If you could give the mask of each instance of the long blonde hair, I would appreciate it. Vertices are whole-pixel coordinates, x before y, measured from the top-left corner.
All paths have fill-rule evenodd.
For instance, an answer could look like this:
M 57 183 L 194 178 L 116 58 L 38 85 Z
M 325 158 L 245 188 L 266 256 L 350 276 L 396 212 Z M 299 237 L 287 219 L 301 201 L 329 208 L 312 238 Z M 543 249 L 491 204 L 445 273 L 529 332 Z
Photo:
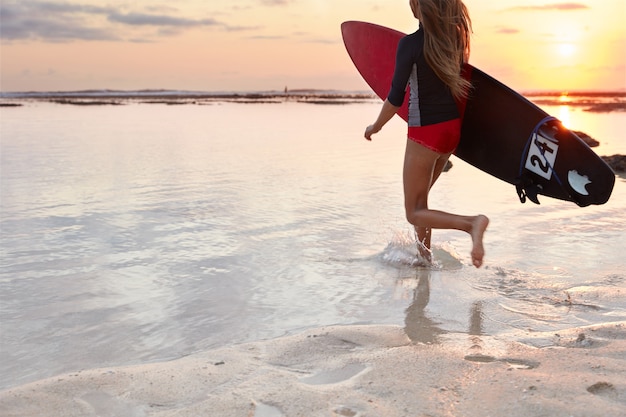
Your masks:
M 427 62 L 438 76 L 450 89 L 455 98 L 459 99 L 467 96 L 471 83 L 463 78 L 460 73 L 462 64 L 469 60 L 470 44 L 470 36 L 472 31 L 471 20 L 467 9 L 462 0 L 417 0 L 420 12 L 420 21 L 423 25 L 425 34 L 424 53 Z

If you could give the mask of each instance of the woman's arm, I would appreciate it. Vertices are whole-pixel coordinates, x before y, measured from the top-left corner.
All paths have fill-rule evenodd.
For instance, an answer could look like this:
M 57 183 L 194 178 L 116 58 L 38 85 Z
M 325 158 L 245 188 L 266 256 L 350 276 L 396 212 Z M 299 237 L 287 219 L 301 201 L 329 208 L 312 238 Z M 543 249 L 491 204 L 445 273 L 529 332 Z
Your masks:
M 364 135 L 367 140 L 371 140 L 371 136 L 380 131 L 383 127 L 396 113 L 404 102 L 409 78 L 418 52 L 414 49 L 416 42 L 415 38 L 421 32 L 406 36 L 400 40 L 396 54 L 396 58 L 395 67 L 390 90 L 388 96 L 383 105 L 377 120 L 371 125 L 367 127 Z
M 389 102 L 388 99 L 384 101 L 382 108 L 378 117 L 376 121 L 371 125 L 367 127 L 364 136 L 366 139 L 371 141 L 371 136 L 376 133 L 380 131 L 383 127 L 396 113 L 399 109 L 399 107 L 395 106 Z

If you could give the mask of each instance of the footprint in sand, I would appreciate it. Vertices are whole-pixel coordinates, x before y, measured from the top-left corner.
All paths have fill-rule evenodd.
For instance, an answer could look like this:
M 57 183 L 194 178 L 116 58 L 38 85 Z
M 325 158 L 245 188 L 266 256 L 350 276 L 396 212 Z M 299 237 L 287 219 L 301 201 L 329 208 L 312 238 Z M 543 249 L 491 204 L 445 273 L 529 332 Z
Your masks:
M 612 399 L 616 399 L 618 395 L 617 391 L 613 384 L 606 382 L 599 382 L 592 385 L 587 388 L 587 391 L 592 394 Z
M 479 354 L 472 355 L 466 355 L 464 359 L 471 362 L 487 363 L 496 362 L 501 362 L 505 363 L 509 365 L 511 369 L 533 369 L 539 366 L 538 362 L 528 360 L 512 358 L 497 358 L 492 356 Z
M 259 402 L 254 402 L 254 407 L 255 405 L 253 417 L 285 417 L 283 413 L 278 408 Z
M 347 407 L 342 407 L 337 409 L 334 412 L 335 415 L 343 417 L 356 417 L 359 413 Z
M 300 382 L 310 385 L 326 385 L 335 384 L 347 381 L 361 374 L 369 368 L 362 364 L 354 363 L 356 364 L 349 364 L 342 368 L 331 370 L 322 371 L 312 376 L 305 377 L 300 379 Z

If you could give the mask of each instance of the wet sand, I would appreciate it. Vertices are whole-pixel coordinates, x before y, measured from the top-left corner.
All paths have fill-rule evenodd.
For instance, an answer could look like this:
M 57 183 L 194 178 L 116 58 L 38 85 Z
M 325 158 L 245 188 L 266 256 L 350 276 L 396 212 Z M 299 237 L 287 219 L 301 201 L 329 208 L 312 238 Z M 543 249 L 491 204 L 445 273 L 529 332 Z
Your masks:
M 496 337 L 446 333 L 434 344 L 413 343 L 400 326 L 341 326 L 320 328 L 291 336 L 208 351 L 165 363 L 83 371 L 59 376 L 0 392 L 0 408 L 3 416 L 230 416 L 257 417 L 294 416 L 521 416 L 626 416 L 626 323 L 622 322 L 549 334 L 529 333 L 523 343 L 507 341 Z

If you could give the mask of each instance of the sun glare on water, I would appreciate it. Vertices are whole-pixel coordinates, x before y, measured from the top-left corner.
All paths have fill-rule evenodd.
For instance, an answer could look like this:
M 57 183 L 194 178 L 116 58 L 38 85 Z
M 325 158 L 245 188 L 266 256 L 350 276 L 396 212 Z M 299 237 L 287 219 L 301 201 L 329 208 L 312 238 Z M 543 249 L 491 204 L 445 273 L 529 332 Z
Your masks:
M 568 104 L 571 101 L 567 92 L 563 92 L 559 97 L 558 101 L 560 102 L 558 119 L 559 119 L 565 128 L 571 128 L 571 121 L 570 108 Z

